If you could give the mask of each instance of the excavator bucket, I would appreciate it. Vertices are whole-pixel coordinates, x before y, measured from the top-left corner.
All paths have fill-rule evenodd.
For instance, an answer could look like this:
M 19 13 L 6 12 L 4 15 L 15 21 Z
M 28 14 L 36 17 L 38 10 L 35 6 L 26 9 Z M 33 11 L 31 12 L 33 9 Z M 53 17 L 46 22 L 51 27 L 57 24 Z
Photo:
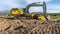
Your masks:
M 40 19 L 44 21 L 47 19 L 43 16 L 38 16 L 38 19 Z

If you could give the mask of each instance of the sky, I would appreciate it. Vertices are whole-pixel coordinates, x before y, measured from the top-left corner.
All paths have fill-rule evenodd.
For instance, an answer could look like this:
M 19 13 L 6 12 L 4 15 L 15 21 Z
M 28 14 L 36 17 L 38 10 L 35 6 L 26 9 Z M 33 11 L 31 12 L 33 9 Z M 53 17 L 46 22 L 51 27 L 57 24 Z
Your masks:
M 42 1 L 46 2 L 47 8 L 47 12 L 50 13 L 60 13 L 60 0 L 0 0 L 0 11 L 9 10 L 12 8 L 23 8 L 27 6 L 28 4 L 36 2 L 44 2 Z M 40 8 L 35 8 L 33 6 L 33 9 L 35 9 L 35 11 L 40 10 L 38 9 Z M 33 11 L 32 9 L 31 10 Z M 36 9 L 37 9 L 37 10 L 36 10 Z

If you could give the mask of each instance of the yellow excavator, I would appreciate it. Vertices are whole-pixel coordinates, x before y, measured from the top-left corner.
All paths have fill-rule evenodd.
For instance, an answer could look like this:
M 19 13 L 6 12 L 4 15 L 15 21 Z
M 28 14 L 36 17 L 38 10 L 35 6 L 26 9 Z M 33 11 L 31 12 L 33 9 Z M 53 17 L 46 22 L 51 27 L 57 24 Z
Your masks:
M 46 3 L 44 1 L 43 4 L 39 4 L 42 2 L 34 2 L 36 3 L 32 3 L 26 6 L 25 8 L 21 9 L 15 8 L 11 9 L 11 10 L 10 14 L 14 16 L 16 18 L 23 18 L 23 17 L 27 19 L 35 19 L 46 20 L 50 20 L 46 17 L 48 16 L 46 12 Z M 38 6 L 42 6 L 43 8 L 43 13 L 40 15 L 34 14 L 36 13 L 29 14 L 29 11 L 30 7 L 37 7 Z

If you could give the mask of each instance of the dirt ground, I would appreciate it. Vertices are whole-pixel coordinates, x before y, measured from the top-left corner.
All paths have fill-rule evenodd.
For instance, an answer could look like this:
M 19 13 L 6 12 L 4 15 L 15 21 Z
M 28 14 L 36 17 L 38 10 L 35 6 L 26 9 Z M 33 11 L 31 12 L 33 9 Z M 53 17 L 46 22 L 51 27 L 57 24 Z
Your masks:
M 56 21 L 44 21 L 32 19 L 29 20 L 25 19 L 4 19 L 0 18 L 0 34 L 60 34 L 60 20 Z

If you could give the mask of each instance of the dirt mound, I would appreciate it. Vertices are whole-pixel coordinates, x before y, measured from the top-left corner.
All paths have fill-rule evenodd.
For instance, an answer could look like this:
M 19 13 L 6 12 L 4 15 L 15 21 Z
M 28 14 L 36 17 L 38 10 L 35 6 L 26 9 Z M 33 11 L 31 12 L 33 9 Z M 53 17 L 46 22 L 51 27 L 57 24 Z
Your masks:
M 22 19 L 4 19 L 0 18 L 0 34 L 60 34 L 60 21 L 44 21 L 31 19 L 30 20 Z

